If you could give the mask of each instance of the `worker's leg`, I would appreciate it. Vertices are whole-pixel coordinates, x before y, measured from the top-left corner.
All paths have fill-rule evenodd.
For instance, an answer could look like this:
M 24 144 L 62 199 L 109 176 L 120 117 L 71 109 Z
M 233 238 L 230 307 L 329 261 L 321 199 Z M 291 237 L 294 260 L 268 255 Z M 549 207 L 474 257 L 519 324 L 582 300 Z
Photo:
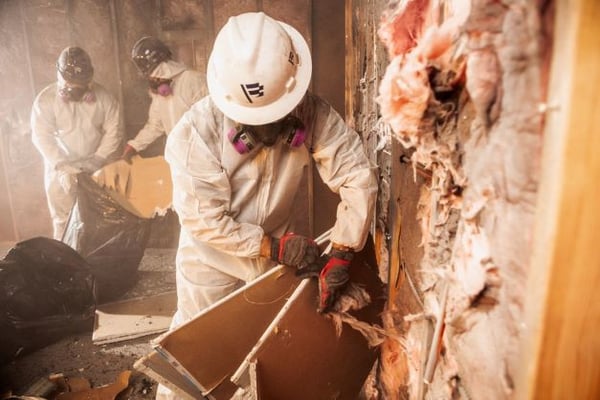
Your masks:
M 177 311 L 171 323 L 171 330 L 181 325 L 191 319 L 203 310 L 223 297 L 240 287 L 245 283 L 238 279 L 214 269 L 200 264 L 195 266 L 193 281 L 177 268 L 176 276 L 177 292 Z M 156 400 L 171 400 L 178 399 L 177 395 L 163 385 L 158 386 Z
M 60 183 L 56 174 L 52 174 L 46 177 L 46 182 L 45 182 L 48 205 L 49 210 L 53 225 L 53 238 L 57 240 L 61 240 L 72 208 L 75 201 L 75 181 L 72 190 L 66 192 Z

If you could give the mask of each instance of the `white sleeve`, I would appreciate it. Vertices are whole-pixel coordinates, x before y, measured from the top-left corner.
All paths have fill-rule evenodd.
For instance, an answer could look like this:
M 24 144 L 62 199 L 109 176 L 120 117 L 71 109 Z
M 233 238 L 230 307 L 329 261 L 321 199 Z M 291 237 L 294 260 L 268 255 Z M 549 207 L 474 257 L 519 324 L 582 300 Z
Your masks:
M 358 250 L 362 249 L 368 235 L 373 214 L 378 187 L 375 172 L 376 168 L 366 156 L 359 135 L 347 126 L 339 114 L 324 102 L 317 103 L 312 146 L 314 159 L 319 173 L 325 184 L 334 192 L 340 195 L 341 200 L 337 207 L 336 220 L 331 236 L 331 241 Z
M 165 151 L 165 158 L 170 165 L 173 184 L 173 206 L 179 217 L 182 228 L 195 240 L 228 254 L 240 257 L 258 257 L 260 252 L 260 243 L 264 233 L 260 226 L 236 221 L 230 214 L 231 189 L 228 177 L 220 163 L 220 137 L 215 126 L 214 119 L 209 113 L 210 107 L 204 102 L 186 113 L 168 136 Z
M 158 102 L 153 99 L 149 108 L 148 118 L 143 128 L 138 133 L 134 139 L 128 141 L 127 143 L 137 151 L 142 151 L 162 135 L 166 134 L 165 129 L 160 116 L 160 112 Z
M 118 101 L 106 91 L 105 94 L 101 99 L 102 104 L 100 106 L 104 107 L 105 113 L 103 127 L 103 135 L 99 146 L 95 153 L 95 155 L 105 160 L 107 160 L 114 156 L 122 145 L 123 137 L 123 133 L 120 118 L 120 111 Z
M 42 155 L 46 163 L 54 167 L 61 161 L 67 158 L 66 154 L 60 147 L 56 138 L 56 123 L 54 113 L 52 109 L 53 105 L 48 101 L 49 97 L 44 97 L 41 93 L 35 100 L 32 109 L 31 117 L 32 139 L 34 145 Z

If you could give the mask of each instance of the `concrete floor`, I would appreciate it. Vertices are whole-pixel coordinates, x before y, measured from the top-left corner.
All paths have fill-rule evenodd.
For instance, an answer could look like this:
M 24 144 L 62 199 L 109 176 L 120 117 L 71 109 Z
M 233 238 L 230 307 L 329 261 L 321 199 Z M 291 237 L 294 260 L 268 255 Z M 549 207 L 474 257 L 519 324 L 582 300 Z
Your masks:
M 89 380 L 93 388 L 112 383 L 123 370 L 133 370 L 133 363 L 151 350 L 150 342 L 156 335 L 141 338 L 128 341 L 98 346 L 92 343 L 92 331 L 63 338 L 55 343 L 23 356 L 0 368 L 0 399 L 4 393 L 24 394 L 27 388 L 38 380 L 54 373 L 61 373 L 68 377 L 83 377 Z M 175 290 L 175 275 L 174 271 L 175 249 L 148 248 L 139 266 L 139 278 L 135 285 L 124 295 L 123 299 L 149 296 Z M 119 395 L 118 399 L 153 399 L 156 391 L 156 382 L 142 374 L 134 371 L 130 379 L 130 387 Z M 0 242 L 0 253 L 3 257 L 13 244 Z

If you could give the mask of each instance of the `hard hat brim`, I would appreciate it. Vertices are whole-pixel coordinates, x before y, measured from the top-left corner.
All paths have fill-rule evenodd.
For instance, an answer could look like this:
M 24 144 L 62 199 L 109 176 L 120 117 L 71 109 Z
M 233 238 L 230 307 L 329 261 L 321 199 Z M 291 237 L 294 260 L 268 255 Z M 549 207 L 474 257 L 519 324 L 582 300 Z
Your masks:
M 312 69 L 312 60 L 310 50 L 307 43 L 301 34 L 293 27 L 278 20 L 278 22 L 286 31 L 290 37 L 295 50 L 299 57 L 300 62 L 297 67 L 297 71 L 295 77 L 296 81 L 294 87 L 287 93 L 279 99 L 265 106 L 252 107 L 248 107 L 240 105 L 228 100 L 227 95 L 223 88 L 217 83 L 215 66 L 212 60 L 212 53 L 209 58 L 207 68 L 207 84 L 210 96 L 217 107 L 228 117 L 236 122 L 248 125 L 260 125 L 267 124 L 280 119 L 284 117 L 292 111 L 300 102 L 307 91 L 310 84 Z

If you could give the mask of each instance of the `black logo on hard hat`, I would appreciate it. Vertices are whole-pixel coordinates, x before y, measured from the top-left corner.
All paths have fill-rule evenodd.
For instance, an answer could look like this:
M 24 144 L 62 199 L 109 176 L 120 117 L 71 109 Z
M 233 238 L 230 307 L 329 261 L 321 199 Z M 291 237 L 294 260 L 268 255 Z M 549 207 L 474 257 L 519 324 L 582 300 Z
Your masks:
M 250 84 L 244 84 L 240 85 L 244 94 L 249 102 L 253 103 L 251 96 L 256 97 L 260 97 L 264 96 L 264 86 L 258 83 L 254 83 Z

